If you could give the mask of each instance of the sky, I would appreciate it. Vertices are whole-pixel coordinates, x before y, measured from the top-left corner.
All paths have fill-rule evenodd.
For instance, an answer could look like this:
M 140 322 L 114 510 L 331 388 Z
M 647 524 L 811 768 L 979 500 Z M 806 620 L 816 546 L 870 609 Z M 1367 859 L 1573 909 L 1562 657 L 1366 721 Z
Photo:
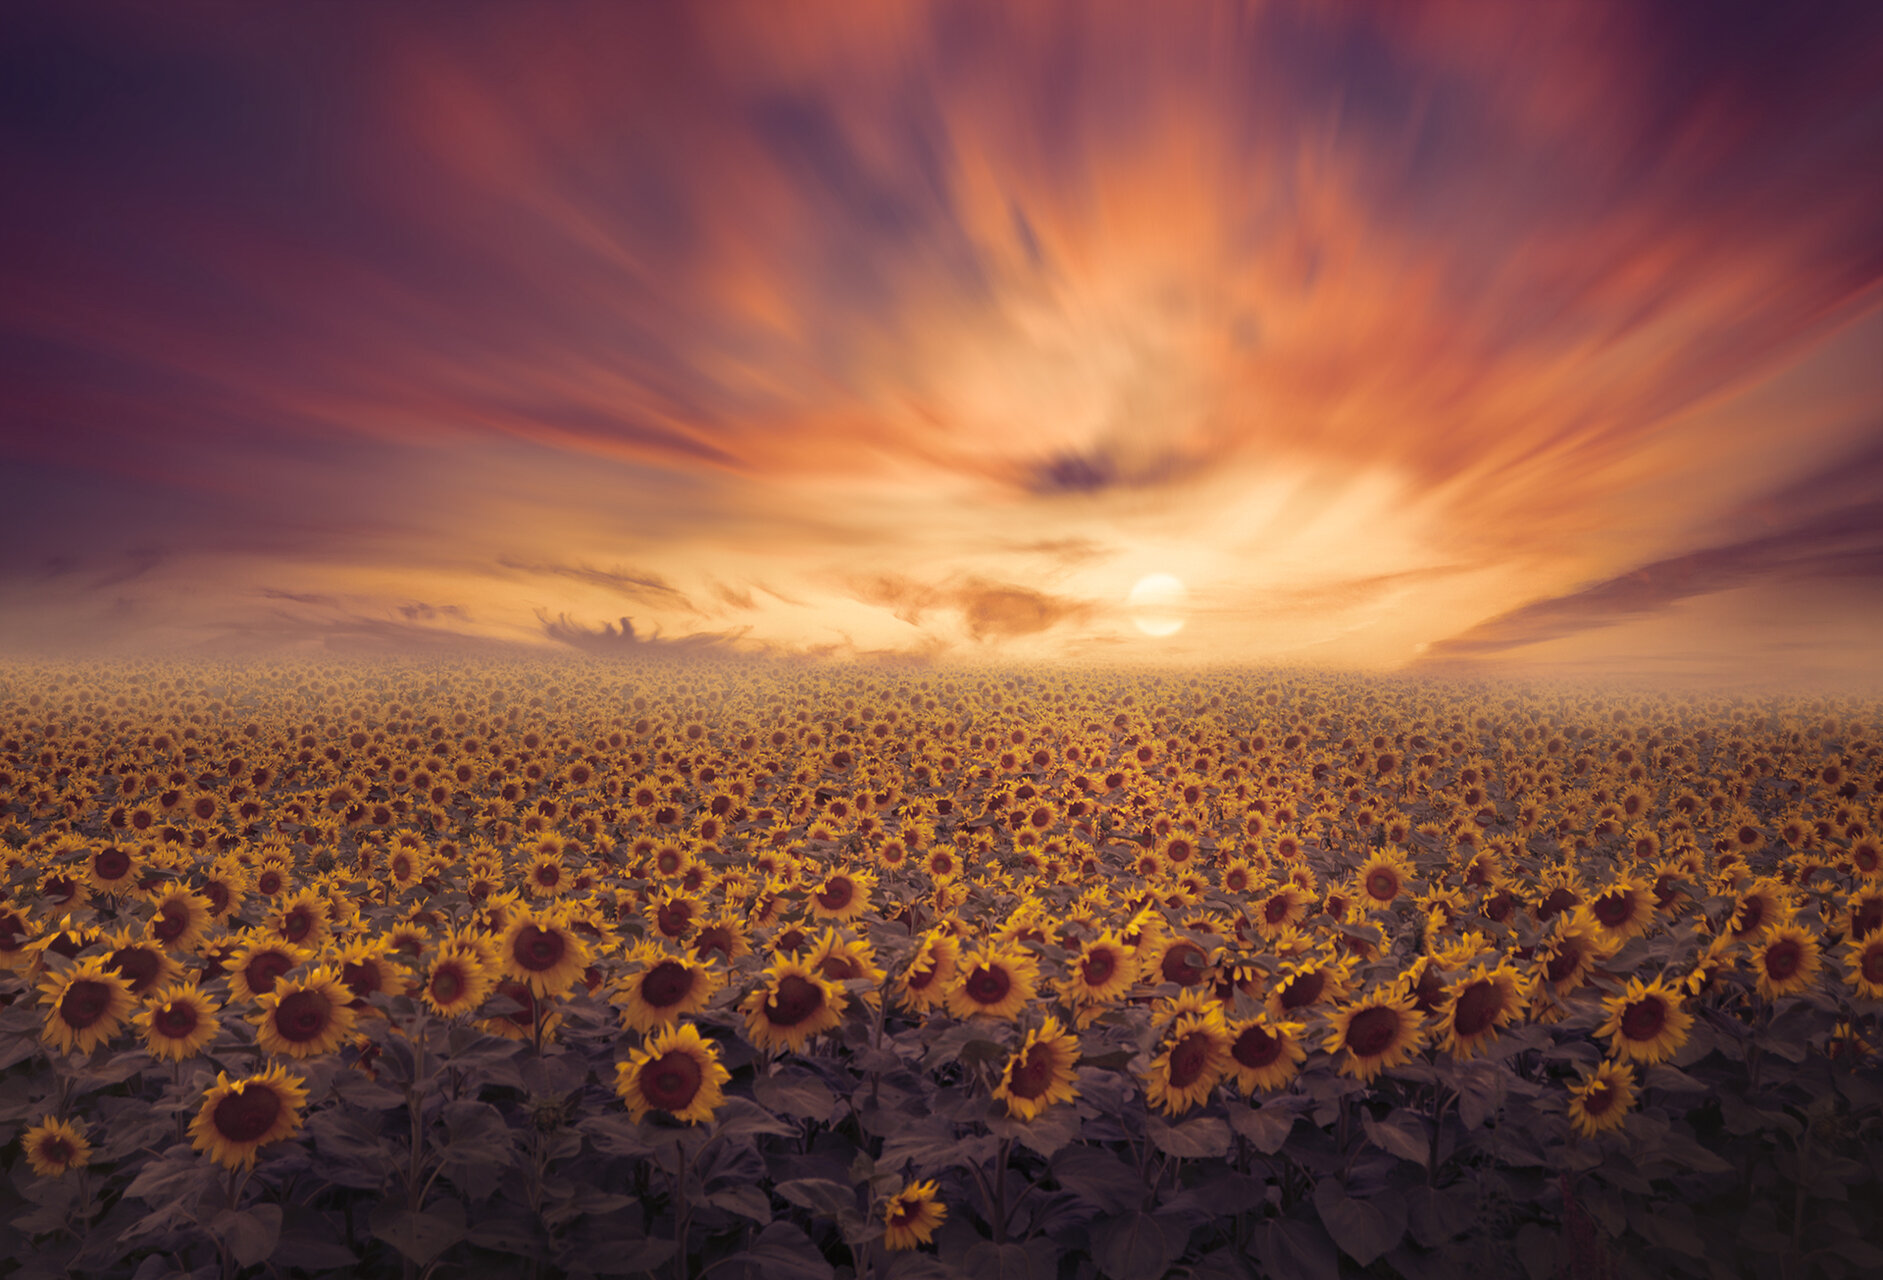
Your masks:
M 1066 3 L 15 6 L 0 36 L 0 653 L 65 656 L 482 649 L 802 655 L 875 660 L 1256 663 L 1420 672 L 1536 672 L 1708 683 L 1875 681 L 1883 661 L 1883 6 L 1872 3 Z

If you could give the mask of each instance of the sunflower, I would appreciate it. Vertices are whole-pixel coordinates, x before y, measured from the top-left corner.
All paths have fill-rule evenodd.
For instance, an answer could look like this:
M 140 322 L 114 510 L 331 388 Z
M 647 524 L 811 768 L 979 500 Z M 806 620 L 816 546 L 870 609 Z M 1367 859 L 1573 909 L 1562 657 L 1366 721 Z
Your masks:
M 543 1043 L 549 1043 L 562 1023 L 561 1015 L 550 1007 L 550 996 L 538 997 L 525 982 L 499 977 L 488 998 L 497 1001 L 507 1001 L 516 1008 L 479 1020 L 476 1025 L 488 1034 L 515 1040 L 531 1040 L 535 1035 L 540 1020 Z
M 875 876 L 865 871 L 838 870 L 830 874 L 818 885 L 811 889 L 809 902 L 812 914 L 817 920 L 845 922 L 857 919 L 869 910 L 871 893 L 876 883 Z
M 1687 1040 L 1693 1017 L 1684 1009 L 1677 989 L 1667 986 L 1662 978 L 1647 984 L 1631 977 L 1624 992 L 1604 1000 L 1605 1020 L 1596 1031 L 1610 1041 L 1610 1055 L 1650 1065 L 1670 1059 Z
M 353 995 L 351 1005 L 357 1010 L 363 1008 L 371 996 L 381 993 L 395 997 L 410 994 L 410 977 L 406 970 L 392 960 L 390 943 L 383 936 L 350 943 L 341 949 L 336 959 L 341 981 Z
M 1459 1059 L 1468 1059 L 1487 1046 L 1502 1028 L 1521 1018 L 1528 998 L 1528 982 L 1507 962 L 1493 968 L 1477 967 L 1470 975 L 1451 984 L 1446 990 L 1444 1004 L 1437 1010 L 1443 1035 L 1440 1046 Z
M 698 931 L 704 911 L 703 904 L 681 886 L 658 891 L 649 901 L 645 911 L 646 917 L 658 935 L 676 943 L 685 943 Z
M 197 1054 L 214 1040 L 220 1029 L 217 1002 L 190 981 L 173 983 L 153 993 L 131 1020 L 142 1032 L 147 1051 L 155 1058 L 179 1061 Z
M 675 956 L 652 944 L 644 944 L 630 953 L 629 959 L 641 965 L 620 980 L 612 999 L 621 1006 L 624 1024 L 644 1034 L 677 1023 L 681 1017 L 700 1012 L 724 981 L 706 962 L 690 956 Z
M 1601 931 L 1604 943 L 1610 950 L 1617 949 L 1630 939 L 1648 931 L 1655 919 L 1656 901 L 1650 885 L 1636 877 L 1623 875 L 1594 893 L 1585 907 Z
M 106 967 L 119 974 L 129 983 L 132 994 L 140 1000 L 157 987 L 178 977 L 182 971 L 181 966 L 163 951 L 155 941 L 147 938 L 134 938 L 127 927 L 104 939 L 107 948 Z
M 889 1252 L 913 1249 L 932 1240 L 933 1234 L 946 1217 L 947 1209 L 938 1199 L 937 1182 L 932 1181 L 909 1183 L 888 1200 L 884 1213 L 884 1245 Z
M 283 899 L 269 916 L 265 928 L 271 935 L 290 945 L 317 951 L 331 936 L 331 925 L 326 900 L 318 889 L 308 887 Z
M 65 1052 L 89 1053 L 93 1048 L 114 1038 L 136 1006 L 129 982 L 106 965 L 106 957 L 92 956 L 44 979 L 40 988 L 47 1010 L 42 1038 Z
M 559 897 L 568 891 L 571 880 L 560 849 L 539 848 L 525 867 L 523 877 L 525 888 L 531 896 L 539 898 Z
M 1388 907 L 1405 892 L 1413 870 L 1399 852 L 1390 850 L 1375 853 L 1359 867 L 1356 876 L 1359 888 L 1367 902 L 1377 907 Z
M 955 981 L 946 994 L 948 1010 L 958 1019 L 979 1015 L 1011 1020 L 1035 997 L 1039 975 L 1037 963 L 1030 955 L 1016 950 L 982 949 L 965 957 L 959 962 Z
M 589 962 L 588 947 L 570 930 L 565 915 L 551 912 L 519 912 L 504 931 L 498 950 L 505 974 L 528 986 L 533 994 L 545 997 L 559 997 L 566 994 L 582 975 Z
M 1231 1037 L 1219 1009 L 1207 1013 L 1182 1016 L 1170 1030 L 1163 1051 L 1153 1060 L 1149 1077 L 1145 1081 L 1147 1101 L 1174 1116 L 1206 1101 L 1210 1092 L 1231 1067 Z
M 1393 984 L 1340 1009 L 1332 1016 L 1330 1033 L 1323 1046 L 1331 1053 L 1343 1049 L 1347 1052 L 1340 1066 L 1340 1073 L 1371 1083 L 1382 1070 L 1393 1068 L 1411 1059 L 1425 1043 L 1418 1012 L 1400 984 Z
M 257 1044 L 267 1052 L 302 1058 L 334 1052 L 345 1042 L 354 1029 L 356 1014 L 350 1006 L 352 995 L 333 966 L 322 966 L 298 978 L 284 978 L 268 993 L 258 999 L 259 1012 L 250 1020 L 257 1024 Z
M 736 915 L 722 911 L 701 922 L 698 931 L 688 945 L 695 956 L 704 962 L 715 953 L 728 964 L 753 953 L 745 927 Z
M 1599 927 L 1585 909 L 1578 909 L 1558 919 L 1554 936 L 1537 949 L 1536 954 L 1539 976 L 1556 996 L 1564 996 L 1582 985 L 1592 972 L 1596 963 L 1606 955 Z
M 39 1177 L 59 1177 L 73 1169 L 85 1167 L 90 1161 L 92 1147 L 85 1137 L 81 1125 L 72 1121 L 58 1120 L 48 1114 L 40 1124 L 28 1128 L 21 1138 L 21 1145 L 32 1171 Z
M 33 965 L 31 912 L 23 908 L 0 905 L 0 969 L 15 970 L 30 969 Z
M 1751 948 L 1758 974 L 1757 989 L 1767 999 L 1799 993 L 1811 986 L 1821 968 L 1821 945 L 1818 938 L 1808 930 L 1794 923 L 1785 923 L 1771 929 Z
M 1277 980 L 1270 986 L 1265 1004 L 1266 1013 L 1276 1020 L 1316 1005 L 1332 1003 L 1346 997 L 1348 969 L 1345 963 L 1335 963 L 1322 954 L 1312 953 L 1283 962 Z
M 253 1001 L 272 991 L 281 978 L 311 958 L 311 954 L 303 949 L 265 936 L 251 935 L 251 939 L 237 951 L 228 967 L 231 993 L 238 999 Z
M 1077 1040 L 1066 1031 L 1057 1018 L 1049 1015 L 1040 1028 L 1030 1031 L 1019 1049 L 1006 1061 L 999 1083 L 991 1095 L 1006 1102 L 1009 1115 L 1021 1121 L 1030 1121 L 1055 1103 L 1069 1101 L 1076 1097 L 1075 1070 L 1079 1055 Z
M 1061 995 L 1069 1004 L 1088 1005 L 1108 1004 L 1122 997 L 1131 987 L 1135 965 L 1132 953 L 1113 931 L 1108 930 L 1081 945 L 1079 955 L 1068 965 L 1068 976 L 1060 984 Z
M 875 963 L 873 950 L 866 940 L 840 936 L 835 929 L 827 929 L 812 950 L 806 962 L 826 978 L 837 983 L 864 979 L 873 985 L 860 996 L 867 1006 L 874 1009 L 881 1003 L 880 987 L 887 974 Z
M 1736 941 L 1749 942 L 1758 938 L 1769 928 L 1789 918 L 1791 904 L 1781 883 L 1766 877 L 1758 877 L 1742 891 L 1727 922 L 1725 932 Z
M 960 955 L 960 941 L 954 933 L 946 929 L 934 928 L 925 932 L 896 986 L 896 992 L 910 1010 L 919 1013 L 945 1004 L 948 990 L 954 980 Z
M 1860 943 L 1851 947 L 1845 958 L 1847 973 L 1846 980 L 1859 996 L 1868 999 L 1883 999 L 1883 932 L 1873 931 Z
M 454 939 L 441 946 L 431 961 L 424 980 L 423 999 L 438 1014 L 448 1017 L 466 1013 L 478 1007 L 488 996 L 497 978 L 494 959 L 486 956 L 475 946 Z
M 748 995 L 741 1006 L 750 1040 L 761 1049 L 801 1051 L 809 1038 L 840 1025 L 846 1000 L 843 990 L 794 956 L 778 958 L 764 971 L 764 981 Z
M 149 901 L 152 911 L 149 927 L 150 936 L 168 950 L 181 953 L 193 952 L 203 939 L 208 926 L 215 916 L 208 898 L 180 887 L 172 887 L 149 895 Z
M 189 1127 L 195 1149 L 208 1154 L 227 1169 L 252 1169 L 261 1147 L 289 1137 L 301 1127 L 301 1114 L 308 1093 L 298 1078 L 288 1074 L 279 1063 L 259 1073 L 231 1082 L 226 1072 L 219 1072 L 216 1083 L 205 1092 L 204 1102 Z
M 730 1078 L 730 1072 L 720 1064 L 717 1045 L 703 1038 L 693 1024 L 683 1024 L 655 1034 L 644 1047 L 631 1052 L 628 1060 L 617 1064 L 616 1089 L 637 1124 L 652 1110 L 664 1111 L 676 1119 L 693 1125 L 709 1120 L 724 1101 L 722 1087 Z
M 1263 938 L 1272 938 L 1300 924 L 1306 917 L 1312 896 L 1295 883 L 1284 881 L 1262 895 L 1253 907 L 1253 922 Z
M 1262 1013 L 1253 1018 L 1237 1020 L 1228 1024 L 1230 1070 L 1245 1096 L 1260 1092 L 1274 1092 L 1287 1087 L 1295 1078 L 1307 1053 L 1302 1041 L 1306 1028 L 1304 1023 L 1273 1020 Z
M 1635 1074 L 1632 1066 L 1605 1059 L 1593 1073 L 1586 1074 L 1581 1082 L 1569 1088 L 1568 1115 L 1576 1131 L 1586 1137 L 1593 1137 L 1600 1132 L 1621 1128 L 1636 1100 Z
M 114 893 L 128 889 L 135 884 L 141 869 L 134 851 L 118 845 L 107 845 L 88 852 L 85 863 L 85 874 L 90 887 L 97 892 Z
M 1208 983 L 1212 978 L 1211 957 L 1196 943 L 1185 937 L 1177 936 L 1168 939 L 1144 957 L 1142 973 L 1143 980 L 1153 984 L 1174 983 L 1182 987 L 1192 987 Z

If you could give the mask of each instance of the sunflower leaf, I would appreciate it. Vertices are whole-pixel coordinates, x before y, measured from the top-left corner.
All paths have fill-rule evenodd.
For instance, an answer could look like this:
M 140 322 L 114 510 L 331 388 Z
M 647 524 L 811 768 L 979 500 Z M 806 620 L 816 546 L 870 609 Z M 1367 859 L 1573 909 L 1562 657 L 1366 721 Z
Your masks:
M 1405 1200 L 1390 1192 L 1367 1200 L 1351 1197 L 1334 1177 L 1321 1179 L 1315 1188 L 1314 1203 L 1323 1224 L 1340 1250 L 1363 1266 L 1368 1266 L 1395 1246 L 1405 1235 L 1407 1213 Z
M 435 1204 L 429 1211 L 419 1213 L 386 1202 L 373 1207 L 369 1217 L 374 1237 L 385 1241 L 418 1266 L 427 1266 L 445 1251 L 466 1238 L 466 1216 L 464 1206 L 459 1202 L 447 1199 Z
M 1185 1234 L 1172 1230 L 1150 1212 L 1134 1211 L 1111 1218 L 1097 1225 L 1092 1232 L 1092 1256 L 1101 1273 L 1113 1280 L 1156 1280 L 1164 1276 L 1187 1242 L 1177 1236 Z
M 262 1203 L 245 1211 L 223 1210 L 208 1223 L 211 1234 L 222 1243 L 239 1266 L 248 1267 L 257 1265 L 273 1255 L 280 1237 L 283 1212 L 279 1205 Z
M 1225 1121 L 1211 1116 L 1199 1116 L 1176 1125 L 1170 1124 L 1159 1115 L 1150 1114 L 1146 1126 L 1147 1136 L 1158 1149 L 1168 1155 L 1181 1158 L 1212 1159 L 1225 1155 L 1229 1147 L 1231 1132 Z

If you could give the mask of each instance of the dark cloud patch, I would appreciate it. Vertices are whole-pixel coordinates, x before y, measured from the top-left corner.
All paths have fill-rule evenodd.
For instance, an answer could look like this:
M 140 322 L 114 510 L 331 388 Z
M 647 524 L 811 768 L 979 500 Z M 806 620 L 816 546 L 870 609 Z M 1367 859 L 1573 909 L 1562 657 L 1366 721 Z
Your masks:
M 533 576 L 560 578 L 611 591 L 637 601 L 662 607 L 679 607 L 695 613 L 700 612 L 686 595 L 656 573 L 619 569 L 601 569 L 584 565 L 532 562 L 503 557 L 498 562 L 502 568 Z
M 420 621 L 431 622 L 443 618 L 447 618 L 467 622 L 470 614 L 462 607 L 454 604 L 436 605 L 421 601 L 414 601 L 397 606 L 397 612 L 408 621 Z
M 1490 657 L 1521 647 L 1649 616 L 1688 598 L 1729 590 L 1763 578 L 1794 582 L 1829 580 L 1844 583 L 1849 590 L 1883 594 L 1883 499 L 1845 506 L 1780 532 L 1751 538 L 1657 561 L 1574 593 L 1528 604 L 1433 645 L 1419 664 L 1425 666 Z
M 940 584 L 925 584 L 892 574 L 853 582 L 852 593 L 860 601 L 888 609 L 900 620 L 919 628 L 933 612 L 955 612 L 970 636 L 976 641 L 1003 640 L 1041 633 L 1064 623 L 1088 620 L 1095 610 L 1089 602 L 1056 595 L 1019 585 L 993 582 L 971 577 L 948 580 Z
M 298 604 L 311 607 L 334 608 L 340 607 L 340 601 L 335 597 L 329 594 L 296 592 L 273 588 L 265 588 L 258 593 L 262 598 Z
M 562 645 L 597 656 L 617 658 L 676 655 L 694 656 L 735 655 L 742 632 L 698 633 L 676 637 L 639 634 L 631 618 L 623 615 L 617 624 L 608 623 L 592 626 L 572 620 L 566 613 L 552 619 L 540 611 L 538 615 L 544 635 Z

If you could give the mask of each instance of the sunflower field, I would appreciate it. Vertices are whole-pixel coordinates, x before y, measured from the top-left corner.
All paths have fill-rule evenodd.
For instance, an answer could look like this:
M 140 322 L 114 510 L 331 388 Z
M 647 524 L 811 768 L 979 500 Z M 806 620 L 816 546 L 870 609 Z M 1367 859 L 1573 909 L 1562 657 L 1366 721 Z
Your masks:
M 1408 1277 L 1851 1276 L 1883 1274 L 1883 706 L 1851 698 L 1748 698 L 1248 671 L 854 668 L 777 661 L 12 665 L 0 671 L 0 1271 L 21 1276 L 609 1276 L 789 1280 L 853 1277 Z

